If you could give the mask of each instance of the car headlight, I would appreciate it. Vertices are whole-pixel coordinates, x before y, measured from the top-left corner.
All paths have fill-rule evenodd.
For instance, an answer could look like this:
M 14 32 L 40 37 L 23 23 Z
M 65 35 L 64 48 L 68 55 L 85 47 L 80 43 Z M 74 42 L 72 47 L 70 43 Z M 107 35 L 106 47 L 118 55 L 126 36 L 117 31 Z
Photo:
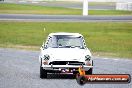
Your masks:
M 90 61 L 91 57 L 92 56 L 86 55 L 85 57 L 85 61 Z
M 44 56 L 44 60 L 49 60 L 50 58 L 51 57 L 47 54 L 45 55 Z

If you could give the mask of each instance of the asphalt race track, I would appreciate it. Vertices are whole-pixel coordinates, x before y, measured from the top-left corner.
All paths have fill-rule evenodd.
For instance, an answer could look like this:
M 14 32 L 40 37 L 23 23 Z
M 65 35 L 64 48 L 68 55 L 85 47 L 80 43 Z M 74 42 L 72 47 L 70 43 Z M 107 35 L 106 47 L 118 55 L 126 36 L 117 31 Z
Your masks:
M 38 58 L 39 52 L 37 51 L 28 51 L 24 50 L 8 49 L 0 48 L 0 88 L 132 88 L 132 82 L 128 84 L 86 84 L 83 86 L 78 85 L 73 75 L 67 75 L 49 74 L 47 79 L 40 79 L 39 76 L 39 63 Z M 94 57 L 94 74 L 115 74 L 115 73 L 120 74 L 128 74 L 132 75 L 132 60 L 127 59 L 111 58 L 104 58 Z
M 127 21 L 131 22 L 132 20 L 132 16 L 104 16 L 100 15 L 102 16 L 92 15 L 87 16 L 71 15 L 39 15 L 23 14 L 0 14 L 0 21 L 33 21 L 38 22 L 36 21 L 41 22 L 41 21 L 44 22 L 93 22 L 91 21 L 95 22 L 100 21 L 98 22 L 103 21 L 108 21 L 115 22 L 113 21 L 120 22 L 125 22 L 125 21 L 129 22 Z

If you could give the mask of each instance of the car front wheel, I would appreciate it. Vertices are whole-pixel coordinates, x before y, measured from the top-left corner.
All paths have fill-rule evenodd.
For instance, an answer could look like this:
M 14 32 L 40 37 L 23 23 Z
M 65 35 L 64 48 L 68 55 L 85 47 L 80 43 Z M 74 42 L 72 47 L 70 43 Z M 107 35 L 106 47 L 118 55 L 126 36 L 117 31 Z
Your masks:
M 91 74 L 92 74 L 93 70 L 93 68 L 91 68 L 87 71 L 85 71 L 86 75 Z
M 40 78 L 43 78 L 41 79 L 46 78 L 47 78 L 47 71 L 45 70 L 40 66 Z

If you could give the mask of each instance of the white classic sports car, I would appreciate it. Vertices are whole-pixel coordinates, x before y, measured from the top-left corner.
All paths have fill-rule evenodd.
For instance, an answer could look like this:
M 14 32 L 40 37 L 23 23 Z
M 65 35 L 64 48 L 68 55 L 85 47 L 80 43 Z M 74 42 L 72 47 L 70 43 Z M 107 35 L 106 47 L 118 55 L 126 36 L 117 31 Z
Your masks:
M 91 57 L 91 54 L 89 50 L 86 46 L 85 41 L 82 35 L 78 33 L 50 33 L 45 43 L 44 42 L 41 48 L 40 47 L 41 51 L 39 56 L 40 68 L 40 78 L 45 78 L 47 77 L 47 73 L 65 73 L 63 74 L 69 73 L 76 74 L 78 73 L 78 69 L 81 65 L 87 74 L 92 74 L 93 66 L 93 61 Z

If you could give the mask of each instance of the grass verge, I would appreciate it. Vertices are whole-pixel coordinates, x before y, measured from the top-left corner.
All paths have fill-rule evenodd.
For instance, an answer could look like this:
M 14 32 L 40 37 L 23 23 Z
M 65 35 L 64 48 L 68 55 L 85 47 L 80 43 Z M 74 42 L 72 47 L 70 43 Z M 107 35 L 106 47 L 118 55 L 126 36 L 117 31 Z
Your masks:
M 4 3 L 0 3 L 0 13 L 3 14 L 1 13 L 14 14 L 45 14 L 60 15 L 80 15 L 82 14 L 82 10 L 80 9 L 74 9 L 59 7 L 53 7 L 41 6 L 33 5 L 17 4 L 12 4 Z M 109 10 L 89 10 L 89 15 L 132 15 L 132 11 L 125 11 Z
M 124 22 L 126 23 L 120 22 L 102 22 L 84 23 L 68 23 L 62 22 L 64 23 L 58 22 L 16 22 L 0 22 L 0 47 L 9 47 L 24 48 L 38 50 L 42 43 L 45 39 L 49 33 L 54 32 L 77 32 L 83 34 L 85 38 L 87 45 L 91 50 L 91 51 L 95 53 L 95 55 L 108 56 L 131 58 L 132 58 L 132 23 L 130 23 Z M 44 33 L 43 29 L 45 26 L 46 30 Z
M 102 6 L 100 5 L 105 6 L 115 6 L 116 4 L 116 2 L 89 2 L 89 5 L 92 6 Z

